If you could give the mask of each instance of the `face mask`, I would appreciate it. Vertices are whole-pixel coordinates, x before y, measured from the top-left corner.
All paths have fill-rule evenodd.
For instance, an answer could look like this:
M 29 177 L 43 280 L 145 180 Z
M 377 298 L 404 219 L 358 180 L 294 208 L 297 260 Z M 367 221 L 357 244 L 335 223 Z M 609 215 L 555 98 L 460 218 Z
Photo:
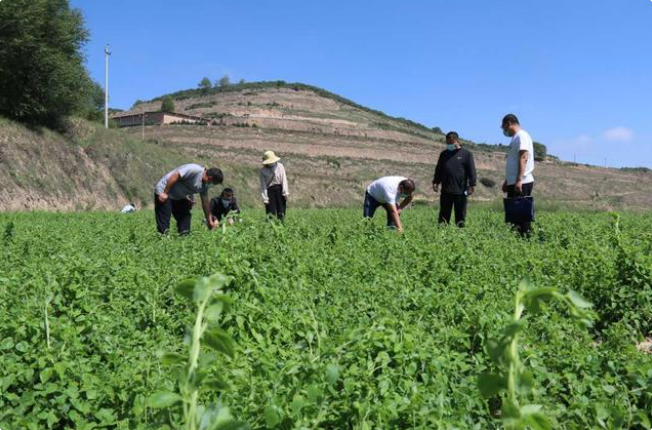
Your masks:
M 457 147 L 453 144 L 446 144 L 446 150 L 450 151 L 454 151 L 456 148 Z
M 511 137 L 511 135 L 510 135 L 508 130 L 503 130 L 503 133 L 505 137 Z
M 232 201 L 222 198 L 221 201 L 222 206 L 225 208 L 229 206 L 231 202 Z
M 404 199 L 408 197 L 408 194 L 404 193 L 400 193 L 399 196 L 400 199 Z
M 267 166 L 271 169 L 272 169 L 276 168 L 277 164 L 277 162 L 273 163 L 272 163 Z

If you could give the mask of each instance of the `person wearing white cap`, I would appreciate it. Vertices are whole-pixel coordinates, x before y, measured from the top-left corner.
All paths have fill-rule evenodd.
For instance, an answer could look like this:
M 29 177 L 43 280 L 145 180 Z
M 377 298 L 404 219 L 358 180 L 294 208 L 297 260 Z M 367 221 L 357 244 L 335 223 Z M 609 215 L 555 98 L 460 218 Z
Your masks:
M 267 214 L 272 215 L 283 221 L 286 212 L 287 200 L 289 195 L 288 184 L 284 166 L 279 162 L 280 158 L 275 155 L 273 151 L 266 151 L 263 156 L 262 162 L 263 166 L 260 171 L 260 185 L 261 195 Z

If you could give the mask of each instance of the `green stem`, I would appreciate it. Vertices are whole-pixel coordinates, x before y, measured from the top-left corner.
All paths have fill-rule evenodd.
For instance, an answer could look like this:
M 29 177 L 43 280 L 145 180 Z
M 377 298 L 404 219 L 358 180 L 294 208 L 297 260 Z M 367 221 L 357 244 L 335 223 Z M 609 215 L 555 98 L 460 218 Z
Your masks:
M 510 361 L 508 377 L 508 395 L 510 400 L 515 407 L 519 407 L 519 403 L 517 398 L 516 391 L 517 375 L 520 367 L 520 363 L 518 351 L 518 334 L 514 334 L 509 347 L 509 359 Z M 524 307 L 522 301 L 524 294 L 522 291 L 518 291 L 515 300 L 515 309 L 513 318 L 513 322 L 518 322 L 521 318 Z
M 50 330 L 48 314 L 48 305 L 49 303 L 46 299 L 44 310 L 44 320 L 46 339 L 46 344 L 48 349 L 50 349 L 51 344 L 50 339 Z
M 193 335 L 190 352 L 190 357 L 185 389 L 185 395 L 190 394 L 189 404 L 186 413 L 186 426 L 187 430 L 196 430 L 196 417 L 198 394 L 197 388 L 193 386 L 192 381 L 194 377 L 198 364 L 201 342 L 201 338 L 203 334 L 205 327 L 203 320 L 204 311 L 210 298 L 206 298 L 199 306 L 193 331 Z

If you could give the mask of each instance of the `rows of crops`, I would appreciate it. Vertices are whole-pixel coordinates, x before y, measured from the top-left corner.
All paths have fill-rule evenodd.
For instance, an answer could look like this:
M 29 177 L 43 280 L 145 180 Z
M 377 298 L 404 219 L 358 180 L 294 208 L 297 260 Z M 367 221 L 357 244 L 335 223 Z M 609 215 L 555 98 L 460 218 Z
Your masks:
M 524 277 L 537 287 L 555 287 L 562 295 L 572 289 L 596 306 L 593 326 L 580 325 L 571 307 L 556 300 L 537 315 L 525 309 L 518 348 L 522 365 L 532 377 L 519 382 L 532 388 L 516 393 L 522 404 L 541 404 L 541 411 L 556 429 L 647 428 L 652 414 L 652 355 L 636 348 L 652 330 L 652 215 L 624 215 L 618 224 L 609 214 L 558 213 L 541 215 L 533 239 L 522 240 L 503 226 L 501 214 L 485 210 L 472 211 L 467 229 L 437 228 L 433 211 L 419 209 L 404 213 L 405 235 L 385 230 L 381 218 L 369 226 L 352 210 L 293 211 L 284 226 L 263 222 L 261 212 L 245 214 L 245 223 L 210 233 L 197 224 L 189 237 L 157 237 L 150 212 L 127 216 L 109 214 L 0 214 L 0 429 L 153 429 L 182 428 L 185 410 L 176 400 L 186 394 L 177 379 L 184 367 L 173 364 L 187 357 L 198 308 L 178 284 L 183 280 L 220 273 L 234 278 L 226 289 L 231 308 L 218 317 L 223 332 L 202 348 L 198 365 L 206 376 L 197 401 L 213 407 L 226 423 L 226 405 L 231 415 L 255 428 L 376 429 L 394 428 L 503 429 L 505 392 L 482 394 L 478 382 L 482 375 L 505 372 L 490 351 L 513 319 L 515 293 Z M 230 427 L 213 427 L 205 420 L 202 429 Z

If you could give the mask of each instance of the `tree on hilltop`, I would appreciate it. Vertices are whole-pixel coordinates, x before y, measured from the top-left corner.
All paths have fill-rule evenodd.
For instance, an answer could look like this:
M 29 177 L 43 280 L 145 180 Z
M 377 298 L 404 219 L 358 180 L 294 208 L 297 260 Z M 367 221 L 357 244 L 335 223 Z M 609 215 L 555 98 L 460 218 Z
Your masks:
M 161 111 L 164 112 L 173 112 L 175 111 L 175 107 L 173 99 L 169 96 L 165 96 L 162 100 L 161 107 Z
M 216 82 L 219 87 L 226 87 L 230 85 L 230 80 L 228 75 L 226 74 Z
M 212 87 L 212 83 L 208 77 L 204 77 L 199 83 L 198 86 L 200 90 L 202 96 L 203 96 L 207 95 L 209 91 Z

